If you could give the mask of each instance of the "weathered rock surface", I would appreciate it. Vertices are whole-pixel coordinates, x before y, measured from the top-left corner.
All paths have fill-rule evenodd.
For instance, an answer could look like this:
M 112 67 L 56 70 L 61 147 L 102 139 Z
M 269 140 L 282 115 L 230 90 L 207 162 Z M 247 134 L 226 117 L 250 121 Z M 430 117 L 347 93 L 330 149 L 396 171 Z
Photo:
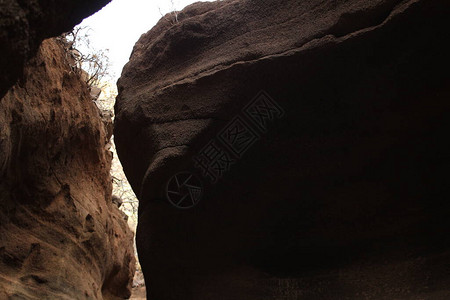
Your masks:
M 21 75 L 23 71 L 23 67 L 26 60 L 33 57 L 43 39 L 55 36 L 70 30 L 84 18 L 92 14 L 111 1 L 109 0 L 60 0 L 56 1 L 32 0 L 2 0 L 0 3 L 0 99 L 6 92 L 16 81 Z
M 140 200 L 137 247 L 150 299 L 227 299 L 448 299 L 450 295 L 450 252 L 449 151 L 446 140 L 450 127 L 450 95 L 448 29 L 449 2 L 444 0 L 379 0 L 321 1 L 269 0 L 263 1 L 231 0 L 191 5 L 178 15 L 180 22 L 173 25 L 164 18 L 138 41 L 118 83 L 119 93 L 116 104 L 115 141 L 126 174 Z M 199 173 L 192 159 L 261 90 L 265 90 L 286 112 L 285 117 L 273 121 L 257 142 L 213 185 Z M 181 210 L 171 205 L 165 197 L 165 186 L 173 174 L 185 170 L 196 172 L 204 183 L 204 197 L 193 209 Z
M 134 270 L 133 235 L 121 213 L 111 200 L 111 179 L 109 173 L 112 155 L 105 147 L 109 139 L 99 111 L 91 99 L 86 85 L 67 63 L 64 48 L 55 40 L 44 40 L 36 56 L 25 66 L 23 79 L 13 86 L 0 101 L 0 299 L 123 299 L 129 297 Z

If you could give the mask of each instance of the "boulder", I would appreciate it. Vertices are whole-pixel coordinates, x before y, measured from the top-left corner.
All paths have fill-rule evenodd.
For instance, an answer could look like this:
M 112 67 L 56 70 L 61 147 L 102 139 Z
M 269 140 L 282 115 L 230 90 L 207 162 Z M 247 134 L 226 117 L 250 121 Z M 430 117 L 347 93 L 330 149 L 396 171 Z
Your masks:
M 109 172 L 113 155 L 105 147 L 109 141 L 107 130 L 102 122 L 99 110 L 91 99 L 87 85 L 71 68 L 66 59 L 64 47 L 57 40 L 51 39 L 43 42 L 35 57 L 26 64 L 22 79 L 8 91 L 0 102 L 0 299 L 125 299 L 130 296 L 135 264 L 133 245 L 133 235 L 117 206 L 112 201 L 112 184 Z
M 140 201 L 137 247 L 146 282 L 149 299 L 209 300 L 288 299 L 448 299 L 450 295 L 450 252 L 449 151 L 446 140 L 450 127 L 450 95 L 448 29 L 449 2 L 444 0 L 355 0 L 343 1 L 321 0 L 228 0 L 193 4 L 178 14 L 178 22 L 164 18 L 137 42 L 118 82 L 119 93 L 115 108 L 115 142 L 125 172 Z

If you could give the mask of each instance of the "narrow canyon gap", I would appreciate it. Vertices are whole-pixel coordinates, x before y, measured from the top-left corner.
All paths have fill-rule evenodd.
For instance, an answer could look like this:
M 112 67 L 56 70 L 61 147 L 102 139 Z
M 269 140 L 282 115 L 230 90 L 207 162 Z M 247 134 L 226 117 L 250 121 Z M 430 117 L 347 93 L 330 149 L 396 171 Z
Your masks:
M 138 41 L 119 81 L 114 135 L 125 171 L 140 200 L 137 246 L 147 285 L 148 299 L 164 300 L 373 299 L 450 299 L 450 286 L 449 153 L 448 143 L 450 96 L 448 29 L 449 1 L 439 0 L 305 0 L 229 0 L 190 5 L 174 18 L 168 15 Z M 0 299 L 128 299 L 134 270 L 133 236 L 118 208 L 111 202 L 110 153 L 106 147 L 111 134 L 90 97 L 84 82 L 72 72 L 63 48 L 54 37 L 68 30 L 109 1 L 29 1 L 8 0 L 0 2 Z M 236 120 L 248 125 L 254 142 L 221 174 L 214 168 L 203 170 L 197 159 L 213 141 L 230 153 L 219 140 Z M 200 188 L 199 201 L 194 207 L 175 207 L 168 196 L 169 183 L 179 174 L 192 174 Z M 263 95 L 284 112 L 270 119 L 262 130 L 244 113 L 256 95 Z M 259 107 L 267 118 L 269 110 Z

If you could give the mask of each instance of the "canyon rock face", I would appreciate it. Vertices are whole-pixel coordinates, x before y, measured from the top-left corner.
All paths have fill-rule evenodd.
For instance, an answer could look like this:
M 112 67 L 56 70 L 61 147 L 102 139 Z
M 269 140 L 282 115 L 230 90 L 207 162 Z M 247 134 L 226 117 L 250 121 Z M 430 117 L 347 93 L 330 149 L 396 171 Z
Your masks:
M 64 32 L 69 31 L 84 18 L 92 14 L 111 1 L 109 0 L 80 0 L 78 1 L 70 0 L 48 1 L 40 0 L 2 0 L 0 3 L 0 99 L 6 92 L 16 81 L 22 74 L 24 64 L 26 60 L 33 57 L 43 39 L 56 36 Z
M 43 42 L 35 57 L 25 65 L 23 77 L 0 101 L 0 299 L 124 299 L 129 297 L 135 265 L 133 246 L 133 235 L 123 215 L 111 201 L 111 178 L 109 174 L 112 155 L 106 146 L 110 138 L 102 121 L 99 110 L 91 100 L 87 86 L 68 64 L 65 50 L 60 41 L 50 39 Z
M 231 0 L 191 5 L 178 14 L 178 22 L 168 15 L 138 41 L 118 83 L 119 93 L 116 104 L 115 141 L 126 174 L 140 200 L 137 245 L 150 299 L 210 300 L 288 299 L 448 299 L 450 295 L 450 218 L 449 148 L 446 140 L 450 127 L 450 95 L 448 29 L 449 2 L 445 0 L 352 0 L 348 1 L 314 0 L 305 1 L 287 0 Z M 179 192 L 181 210 L 172 204 L 175 194 L 169 192 Z M 197 199 L 202 198 L 194 207 L 187 209 L 186 199 Z M 170 179 L 179 172 L 187 172 L 178 177 L 180 189 Z M 181 177 L 195 174 L 183 188 Z

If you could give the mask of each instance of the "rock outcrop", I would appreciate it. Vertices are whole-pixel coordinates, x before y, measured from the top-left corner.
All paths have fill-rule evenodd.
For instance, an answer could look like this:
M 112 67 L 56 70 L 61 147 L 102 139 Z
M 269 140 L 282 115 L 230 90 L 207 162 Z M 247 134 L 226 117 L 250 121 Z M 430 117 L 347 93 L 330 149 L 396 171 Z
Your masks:
M 137 247 L 150 299 L 210 300 L 291 299 L 448 299 L 450 295 L 450 252 L 449 151 L 446 140 L 450 127 L 450 95 L 448 29 L 449 2 L 445 0 L 353 0 L 347 1 L 230 0 L 217 2 L 192 4 L 178 15 L 178 23 L 164 18 L 138 41 L 118 83 L 119 94 L 116 105 L 115 141 L 124 170 L 140 201 Z M 203 185 L 202 198 L 192 209 L 179 209 L 168 201 L 167 188 L 173 175 L 185 171 L 192 173 Z M 223 139 L 238 115 L 243 123 L 233 129 L 249 133 L 238 142 L 251 145 L 242 156 L 225 147 Z M 272 106 L 257 105 L 260 115 L 246 115 L 244 107 L 262 90 L 273 99 Z M 197 158 L 209 150 L 202 163 L 211 162 L 209 172 L 203 171 Z M 218 172 L 218 163 L 226 170 L 213 184 L 208 176 Z M 216 141 L 221 154 L 213 152 L 210 141 Z M 225 157 L 234 159 L 231 167 L 225 164 Z M 258 120 L 269 124 L 261 130 Z
M 87 86 L 68 64 L 64 48 L 57 40 L 51 39 L 43 42 L 36 56 L 25 65 L 23 77 L 0 101 L 0 299 L 124 299 L 129 297 L 135 265 L 133 246 L 133 235 L 117 206 L 112 203 L 111 195 L 112 187 L 109 173 L 112 155 L 106 147 L 110 137 L 103 123 L 98 109 L 91 99 Z
M 92 14 L 111 1 L 109 0 L 80 0 L 78 1 L 70 0 L 48 1 L 40 0 L 2 0 L 0 3 L 0 99 L 6 92 L 16 81 L 22 75 L 24 63 L 29 59 L 33 57 L 42 41 L 47 38 L 69 31 L 84 18 Z

